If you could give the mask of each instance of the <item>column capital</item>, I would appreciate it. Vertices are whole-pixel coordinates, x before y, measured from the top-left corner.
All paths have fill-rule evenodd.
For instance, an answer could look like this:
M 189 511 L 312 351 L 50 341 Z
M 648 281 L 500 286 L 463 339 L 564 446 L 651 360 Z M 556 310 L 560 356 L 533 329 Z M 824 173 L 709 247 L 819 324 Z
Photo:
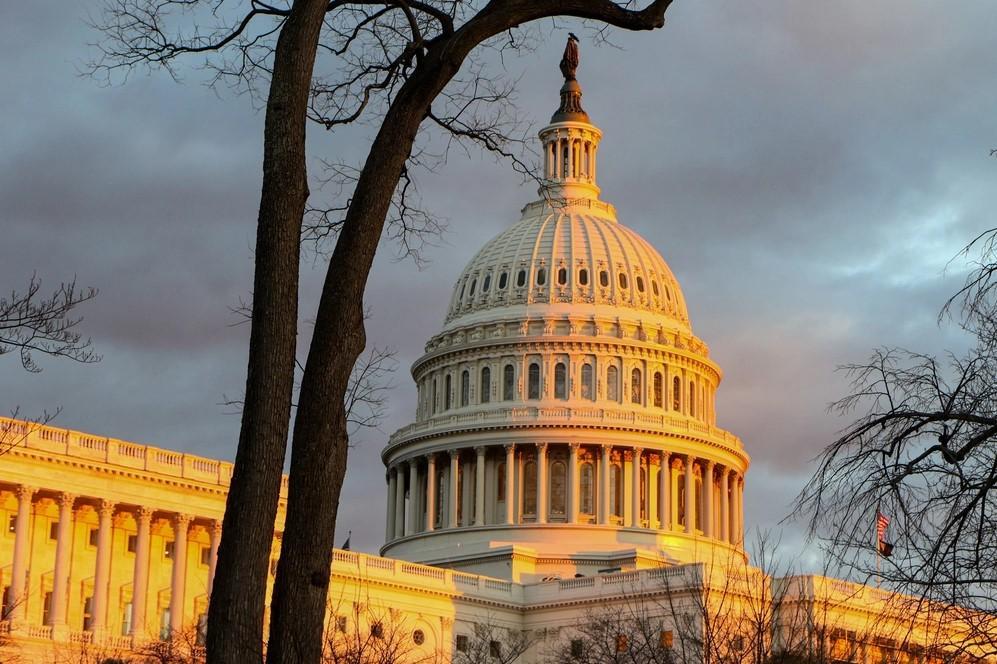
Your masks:
M 97 508 L 101 517 L 109 517 L 113 516 L 116 505 L 114 502 L 106 499 L 101 499 L 98 504 Z
M 424 456 L 428 463 L 430 462 L 435 463 L 435 461 L 437 454 L 436 452 L 429 452 L 424 455 Z
M 581 446 L 582 445 L 578 442 L 573 442 L 569 443 L 569 448 L 572 453 L 577 454 Z
M 217 536 L 221 534 L 222 528 L 222 519 L 214 519 L 210 521 L 210 531 L 213 536 Z
M 505 443 L 503 446 L 507 453 L 510 452 L 514 452 L 516 447 L 516 443 Z
M 545 453 L 549 444 L 546 442 L 538 442 L 534 445 L 536 445 L 538 452 L 540 452 Z
M 79 495 L 68 492 L 62 492 L 58 495 L 57 500 L 60 507 L 67 507 L 71 509 L 74 505 L 75 501 Z
M 485 455 L 487 451 L 487 447 L 485 446 L 475 446 L 475 451 L 478 456 L 483 456 Z
M 26 498 L 30 499 L 39 489 L 36 487 L 24 484 L 21 484 L 16 487 L 14 492 L 18 499 L 22 499 Z
M 461 450 L 460 448 L 453 448 L 449 450 L 448 451 L 449 454 L 452 460 L 454 458 L 459 458 Z
M 643 453 L 644 449 L 645 448 L 639 447 L 633 447 L 632 449 L 634 454 L 639 456 Z
M 175 513 L 173 517 L 173 523 L 178 527 L 183 527 L 188 526 L 194 517 L 188 514 L 184 513 Z
M 137 521 L 141 523 L 146 522 L 150 522 L 154 513 L 154 509 L 150 507 L 144 506 L 140 506 L 135 510 L 134 515 Z

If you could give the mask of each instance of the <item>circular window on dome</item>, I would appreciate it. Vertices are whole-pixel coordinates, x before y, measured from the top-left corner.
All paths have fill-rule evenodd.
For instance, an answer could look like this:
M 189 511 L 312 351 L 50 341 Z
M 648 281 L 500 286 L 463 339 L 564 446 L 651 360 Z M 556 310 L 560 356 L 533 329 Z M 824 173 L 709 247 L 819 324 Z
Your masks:
M 580 269 L 578 276 L 578 281 L 579 285 L 584 286 L 588 286 L 588 273 L 587 269 Z
M 546 281 L 546 272 L 545 268 L 538 268 L 536 275 L 536 284 L 540 286 L 545 285 Z
M 660 294 L 658 285 L 657 281 L 653 280 L 651 282 L 653 295 L 657 297 Z
M 601 271 L 599 276 L 600 284 L 604 288 L 609 286 L 609 276 L 606 270 Z
M 624 289 L 628 289 L 628 282 L 626 274 L 621 272 L 618 279 L 620 288 Z M 473 294 L 473 281 L 472 283 L 472 296 Z
M 644 282 L 641 276 L 637 276 L 635 279 L 637 289 L 640 293 L 644 293 Z M 487 291 L 487 286 L 486 289 Z
M 503 290 L 507 287 L 508 276 L 506 272 L 502 272 L 499 277 L 498 288 L 499 290 Z
M 521 288 L 525 286 L 526 282 L 526 270 L 520 270 L 517 276 L 517 286 Z
M 412 635 L 413 642 L 417 645 L 422 645 L 425 641 L 425 636 L 424 632 L 420 629 L 415 629 Z

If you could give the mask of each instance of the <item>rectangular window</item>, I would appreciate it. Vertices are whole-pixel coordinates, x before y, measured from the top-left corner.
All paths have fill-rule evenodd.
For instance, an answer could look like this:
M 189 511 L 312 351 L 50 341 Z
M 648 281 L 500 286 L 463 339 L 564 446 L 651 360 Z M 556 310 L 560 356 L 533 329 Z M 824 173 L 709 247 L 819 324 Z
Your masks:
M 200 552 L 201 552 L 200 559 L 200 564 L 206 567 L 210 565 L 210 561 L 211 553 L 210 547 L 201 547 Z
M 129 636 L 131 633 L 132 607 L 132 602 L 128 601 L 122 607 L 121 626 L 121 636 Z
M 96 547 L 98 542 L 98 535 L 99 531 L 95 528 L 91 528 L 89 531 L 88 540 L 88 545 L 91 547 Z
M 133 534 L 129 534 L 127 538 L 127 552 L 131 553 L 135 553 L 137 549 L 137 535 Z
M 54 521 L 50 523 L 49 532 L 49 540 L 53 541 L 57 541 L 58 537 L 58 522 Z
M 347 630 L 347 617 L 343 615 L 336 615 L 335 619 L 336 632 L 337 631 L 344 634 Z
M 660 632 L 659 640 L 659 644 L 660 648 L 665 649 L 672 649 L 674 644 L 674 639 L 672 630 L 664 630 Z
M 467 652 L 469 648 L 469 641 L 468 636 L 464 635 L 457 635 L 455 645 L 457 652 Z
M 164 543 L 163 556 L 166 559 L 173 559 L 175 551 L 175 541 L 168 541 Z
M 576 639 L 571 641 L 570 651 L 571 657 L 576 658 L 581 658 L 584 653 L 584 649 L 582 640 Z
M 91 631 L 92 623 L 92 596 L 90 597 L 85 597 L 83 605 L 83 631 Z
M 8 533 L 15 533 L 16 529 L 16 515 L 13 514 L 8 516 Z
M 371 636 L 378 639 L 384 639 L 384 628 L 382 622 L 376 622 L 371 625 Z
M 47 625 L 50 623 L 50 617 L 52 596 L 52 592 L 50 591 L 44 593 L 43 606 L 43 619 L 42 624 Z
M 616 652 L 621 653 L 626 652 L 628 648 L 628 641 L 627 636 L 619 633 L 616 637 Z
M 489 644 L 489 648 L 490 656 L 495 659 L 500 659 L 502 656 L 501 642 L 495 640 L 491 640 Z

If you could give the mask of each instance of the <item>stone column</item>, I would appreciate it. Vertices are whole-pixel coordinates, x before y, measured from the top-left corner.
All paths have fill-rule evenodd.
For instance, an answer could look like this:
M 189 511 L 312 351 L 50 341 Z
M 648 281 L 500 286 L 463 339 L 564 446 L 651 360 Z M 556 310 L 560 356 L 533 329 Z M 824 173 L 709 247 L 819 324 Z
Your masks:
M 737 527 L 736 531 L 737 535 L 737 543 L 743 545 L 744 533 L 744 519 L 743 496 L 744 483 L 743 476 L 738 475 L 736 482 L 737 498 L 737 511 L 736 515 L 737 521 Z
M 720 531 L 718 534 L 721 539 L 726 542 L 730 543 L 730 512 L 729 489 L 729 482 L 730 468 L 724 467 L 721 475 L 720 498 L 721 515 L 720 516 Z
M 397 484 L 397 471 L 392 467 L 388 472 L 388 486 L 386 504 L 386 509 L 387 513 L 386 520 L 386 527 L 385 542 L 391 541 L 394 537 L 395 529 L 395 508 Z
M 450 456 L 450 468 L 449 487 L 450 489 L 448 497 L 449 505 L 449 527 L 454 528 L 459 526 L 458 522 L 459 506 L 458 496 L 460 459 L 460 452 L 456 449 L 449 450 Z
M 484 512 L 485 508 L 485 472 L 486 448 L 482 446 L 475 448 L 476 453 L 475 476 L 476 474 L 475 491 L 474 514 L 474 526 L 481 526 L 485 524 Z
M 405 534 L 410 535 L 416 534 L 419 515 L 418 480 L 418 466 L 415 459 L 409 460 L 409 491 L 408 516 Z
M 610 475 L 609 470 L 611 446 L 607 444 L 603 444 L 601 449 L 600 472 L 600 481 L 599 500 L 600 504 L 599 515 L 599 523 L 605 525 L 609 523 L 610 501 Z
M 208 579 L 207 590 L 210 600 L 217 564 L 218 550 L 220 543 L 222 528 L 222 520 L 213 520 L 211 524 L 208 573 Z
M 547 502 L 547 443 L 537 443 L 537 510 L 536 523 L 546 523 L 548 507 Z
M 713 508 L 715 491 L 713 482 L 714 466 L 714 462 L 707 460 L 705 467 L 703 481 L 704 501 L 703 530 L 705 535 L 709 537 L 715 537 L 716 533 L 714 525 L 714 512 Z
M 671 488 L 670 477 L 670 454 L 666 451 L 661 451 L 661 462 L 658 479 L 659 485 L 659 528 L 662 530 L 671 530 L 671 497 L 670 492 Z
M 515 489 L 515 476 L 517 468 L 515 456 L 515 444 L 505 444 L 506 461 L 505 492 L 506 499 L 505 503 L 506 513 L 506 524 L 513 524 L 515 519 L 515 509 L 517 502 L 514 495 Z
M 427 498 L 426 519 L 426 531 L 433 531 L 435 527 L 437 504 L 437 491 L 435 454 L 429 454 L 427 457 L 427 475 L 426 494 Z
M 37 489 L 26 485 L 20 485 L 14 490 L 18 500 L 17 513 L 15 523 L 15 538 L 9 596 L 9 604 L 11 608 L 9 616 L 10 621 L 15 624 L 24 620 L 27 583 L 28 555 L 30 546 L 30 523 L 32 500 L 33 496 Z
M 578 518 L 580 505 L 580 499 L 579 466 L 578 461 L 579 443 L 570 443 L 569 447 L 568 480 L 569 497 L 568 514 L 568 523 L 578 523 Z
M 96 565 L 94 580 L 94 591 L 92 603 L 92 614 L 91 627 L 93 632 L 99 632 L 105 628 L 108 603 L 112 540 L 112 520 L 115 504 L 106 500 L 102 500 L 99 506 L 99 521 L 97 542 Z
M 695 528 L 696 500 L 693 467 L 694 460 L 692 454 L 686 456 L 685 473 L 685 530 L 687 534 L 694 534 Z
M 145 637 L 145 630 L 147 599 L 150 546 L 152 509 L 145 507 L 140 507 L 135 516 L 137 524 L 135 559 L 133 577 L 132 626 L 132 635 L 141 638 Z
M 397 463 L 394 467 L 394 471 L 396 482 L 394 517 L 394 538 L 397 539 L 404 536 L 405 518 L 405 477 L 402 470 L 402 463 Z
M 73 507 L 76 496 L 69 493 L 61 493 L 58 498 L 59 506 L 59 519 L 57 529 L 56 555 L 53 579 L 53 587 L 48 624 L 54 627 L 62 627 L 66 625 L 67 619 L 67 606 L 69 574 L 71 561 L 73 513 Z
M 185 514 L 176 514 L 173 521 L 174 535 L 173 559 L 170 606 L 170 628 L 171 638 L 181 632 L 184 626 L 184 617 L 186 586 L 188 529 L 192 517 Z
M 640 482 L 640 472 L 642 448 L 634 448 L 632 452 L 632 498 L 630 526 L 636 528 L 641 527 L 640 510 L 641 489 Z

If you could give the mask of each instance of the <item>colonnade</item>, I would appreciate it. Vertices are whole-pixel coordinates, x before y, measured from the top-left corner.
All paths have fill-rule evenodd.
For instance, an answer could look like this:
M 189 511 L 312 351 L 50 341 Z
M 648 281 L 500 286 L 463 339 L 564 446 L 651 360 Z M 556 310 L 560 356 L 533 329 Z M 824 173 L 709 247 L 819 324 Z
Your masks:
M 388 487 L 386 541 L 440 528 L 558 522 L 582 523 L 685 532 L 739 545 L 743 538 L 743 476 L 738 470 L 695 455 L 629 446 L 538 443 L 459 448 L 410 457 L 390 464 L 387 477 Z M 494 509 L 486 510 L 486 494 L 495 499 Z
M 594 182 L 596 178 L 596 162 L 598 146 L 597 142 L 591 138 L 583 138 L 579 136 L 573 136 L 569 134 L 546 139 L 545 150 L 545 175 L 547 180 L 566 180 L 570 179 L 583 180 Z
M 70 578 L 93 577 L 93 593 L 90 599 L 90 619 L 84 629 L 93 633 L 101 633 L 110 628 L 108 613 L 113 542 L 114 516 L 123 512 L 131 512 L 137 526 L 134 543 L 134 563 L 132 575 L 132 596 L 129 634 L 141 638 L 146 636 L 150 626 L 159 631 L 157 622 L 151 625 L 147 615 L 152 527 L 154 517 L 160 515 L 170 520 L 174 536 L 171 555 L 172 561 L 169 612 L 169 630 L 174 633 L 188 626 L 192 616 L 185 616 L 186 587 L 188 576 L 188 531 L 196 523 L 208 528 L 210 535 L 208 562 L 208 593 L 213 581 L 221 532 L 221 521 L 210 518 L 201 519 L 185 513 L 161 512 L 151 507 L 119 504 L 107 499 L 79 496 L 66 492 L 46 492 L 58 503 L 58 518 L 55 524 L 55 561 L 46 624 L 54 630 L 68 629 Z M 14 520 L 14 543 L 10 577 L 3 580 L 8 589 L 3 603 L 7 613 L 3 617 L 15 629 L 25 621 L 28 600 L 32 504 L 41 490 L 24 484 L 12 488 L 17 500 L 17 511 Z M 95 563 L 92 570 L 74 570 L 73 550 L 75 507 L 90 504 L 98 514 Z

